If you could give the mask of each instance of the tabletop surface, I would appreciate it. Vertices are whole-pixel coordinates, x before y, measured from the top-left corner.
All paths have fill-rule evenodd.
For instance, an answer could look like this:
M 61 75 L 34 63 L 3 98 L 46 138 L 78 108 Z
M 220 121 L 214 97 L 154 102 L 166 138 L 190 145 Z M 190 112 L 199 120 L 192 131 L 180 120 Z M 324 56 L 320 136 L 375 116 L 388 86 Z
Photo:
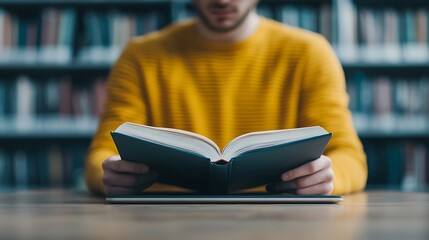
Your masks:
M 328 239 L 406 239 L 429 239 L 429 193 L 410 193 L 391 191 L 370 191 L 345 196 L 344 202 L 337 204 L 184 204 L 160 204 L 156 205 L 130 204 L 108 204 L 103 199 L 84 192 L 68 190 L 36 190 L 32 191 L 0 192 L 0 239 L 217 239 Z

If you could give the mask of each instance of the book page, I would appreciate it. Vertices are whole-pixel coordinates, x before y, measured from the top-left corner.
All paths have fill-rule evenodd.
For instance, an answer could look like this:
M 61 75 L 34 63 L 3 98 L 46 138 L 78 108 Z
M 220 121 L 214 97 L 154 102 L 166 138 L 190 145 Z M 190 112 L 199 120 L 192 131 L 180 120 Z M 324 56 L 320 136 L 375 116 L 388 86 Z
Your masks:
M 220 150 L 218 146 L 213 141 L 206 137 L 199 134 L 183 130 L 169 128 L 155 127 L 126 122 L 120 125 L 115 131 L 116 132 L 131 136 L 147 141 L 171 147 L 180 149 L 185 151 L 189 151 L 202 156 L 209 158 L 213 161 L 219 160 L 220 156 Z
M 327 134 L 329 133 L 326 130 L 320 127 L 304 127 L 306 128 L 301 128 L 278 130 L 255 132 L 245 134 L 237 137 L 227 144 L 224 148 L 222 152 L 222 158 L 228 161 L 232 158 L 249 151 L 262 148 L 278 145 L 303 139 Z

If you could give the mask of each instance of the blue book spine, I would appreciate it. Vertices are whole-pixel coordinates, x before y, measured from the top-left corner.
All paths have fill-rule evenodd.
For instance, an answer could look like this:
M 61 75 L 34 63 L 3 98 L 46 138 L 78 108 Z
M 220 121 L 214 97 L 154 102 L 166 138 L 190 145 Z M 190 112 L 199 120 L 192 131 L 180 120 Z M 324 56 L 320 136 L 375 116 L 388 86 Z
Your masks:
M 100 20 L 102 40 L 102 45 L 105 47 L 109 47 L 111 46 L 110 35 L 111 37 L 109 26 L 109 15 L 105 13 L 101 13 L 103 14 L 100 14 Z
M 5 93 L 5 87 L 4 83 L 0 78 L 0 119 L 4 117 L 5 113 L 5 106 L 6 102 Z
M 20 49 L 24 49 L 26 46 L 27 39 L 28 25 L 26 21 L 26 20 L 17 18 L 18 24 L 17 23 L 18 29 L 18 46 Z

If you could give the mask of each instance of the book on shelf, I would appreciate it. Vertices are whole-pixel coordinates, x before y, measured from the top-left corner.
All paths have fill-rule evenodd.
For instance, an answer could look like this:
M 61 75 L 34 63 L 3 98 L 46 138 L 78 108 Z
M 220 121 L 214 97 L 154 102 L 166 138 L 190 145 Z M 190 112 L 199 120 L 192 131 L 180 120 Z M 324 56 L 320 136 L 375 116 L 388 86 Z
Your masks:
M 344 62 L 359 62 L 377 63 L 381 62 L 394 63 L 399 63 L 403 62 L 412 63 L 422 63 L 429 61 L 429 53 L 428 18 L 429 10 L 424 7 L 413 8 L 409 7 L 403 8 L 391 7 L 387 2 L 385 7 L 370 7 L 355 5 L 352 0 L 343 0 L 337 2 L 337 22 L 339 34 L 335 47 L 340 58 Z
M 428 146 L 423 143 L 409 140 L 390 142 L 389 143 L 381 142 L 374 144 L 364 144 L 365 146 L 368 162 L 368 185 L 384 185 L 395 186 L 407 191 L 415 191 L 423 188 L 429 186 L 427 163 Z
M 177 129 L 153 127 L 144 125 L 129 123 L 123 123 L 111 134 L 122 159 L 129 161 L 145 163 L 151 168 L 159 172 L 159 182 L 184 187 L 202 192 L 217 193 L 228 193 L 279 181 L 282 173 L 319 158 L 322 154 L 332 135 L 320 127 L 312 127 L 256 132 L 241 135 L 229 142 L 222 150 L 210 139 L 201 135 L 191 132 Z
M 41 79 L 36 79 L 23 75 L 18 77 L 13 81 L 6 79 L 0 79 L 0 118 L 11 117 L 18 119 L 30 119 L 38 117 L 51 116 L 64 117 L 78 117 L 89 118 L 98 116 L 102 113 L 106 96 L 106 80 L 102 77 L 96 77 L 93 81 L 83 82 L 74 81 L 71 77 L 65 76 L 57 78 Z
M 27 188 L 66 187 L 83 189 L 83 159 L 88 148 L 82 144 L 76 144 L 72 146 L 56 144 L 52 145 L 29 149 L 25 148 L 9 149 L 0 149 L 0 189 L 5 188 L 16 188 L 20 189 Z
M 4 118 L 6 110 L 5 108 L 6 106 L 6 102 L 5 104 L 6 98 L 6 87 L 4 82 L 0 80 L 0 118 Z
M 0 189 L 8 185 L 8 176 L 6 176 L 8 168 L 7 165 L 7 160 L 5 152 L 0 149 Z
M 335 39 L 335 43 L 334 47 L 340 59 L 344 62 L 354 62 L 358 61 L 357 36 L 356 19 L 357 15 L 356 10 L 353 4 L 352 0 L 342 0 L 337 2 L 335 10 L 337 19 L 337 26 L 338 32 L 337 39 Z M 338 21 L 340 19 L 342 21 Z
M 257 12 L 258 14 L 267 18 L 271 18 L 272 19 L 274 18 L 274 14 L 272 10 L 269 6 L 263 4 L 259 4 L 257 7 Z
M 148 11 L 140 13 L 130 13 L 115 11 L 99 12 L 101 11 L 88 11 L 83 14 L 85 42 L 82 49 L 80 49 L 78 56 L 78 61 L 85 62 L 104 62 L 111 63 L 115 61 L 128 41 L 133 37 L 142 35 L 156 30 L 165 25 L 163 15 L 160 11 Z
M 287 5 L 283 5 L 279 10 L 279 21 L 292 26 L 299 27 L 306 29 L 310 31 L 317 32 L 319 31 L 317 9 L 314 7 L 305 6 Z
M 41 62 L 46 63 L 69 63 L 72 59 L 72 52 L 76 21 L 76 11 L 71 8 L 66 8 L 62 9 L 56 8 L 47 8 L 35 17 L 30 17 L 22 16 L 13 12 L 8 12 L 0 7 L 0 62 L 37 63 Z
M 347 89 L 350 101 L 349 107 L 353 114 L 355 122 L 355 126 L 359 129 L 363 128 L 369 130 L 388 131 L 394 133 L 407 131 L 410 132 L 427 131 L 429 128 L 429 81 L 428 77 L 424 75 L 417 78 L 413 77 L 406 78 L 400 77 L 390 77 L 383 75 L 368 75 L 361 72 L 350 75 L 347 81 Z
M 125 44 L 134 36 L 142 35 L 160 28 L 166 25 L 164 14 L 158 10 L 154 10 L 139 12 L 125 12 L 114 10 L 95 11 L 89 9 L 79 13 L 80 9 L 71 7 L 67 8 L 46 7 L 36 14 L 28 16 L 18 11 L 11 11 L 0 8 L 0 62 L 34 63 L 66 64 L 72 62 L 75 53 L 78 61 L 87 62 L 106 62 L 111 63 L 116 60 Z M 78 32 L 80 37 L 75 37 Z M 77 23 L 83 22 L 82 26 Z
M 183 7 L 179 9 L 176 9 L 174 13 L 175 15 L 175 21 L 178 22 L 190 19 L 194 17 L 195 17 L 195 12 L 189 8 Z
M 20 188 L 28 188 L 29 182 L 28 171 L 27 173 L 28 165 L 28 160 L 27 155 L 22 149 L 15 152 L 14 154 L 13 169 L 14 167 L 15 184 Z
M 401 186 L 403 190 L 408 191 L 413 191 L 418 190 L 427 186 L 427 172 L 428 174 L 427 165 L 427 150 L 423 144 L 412 144 L 408 143 L 405 147 L 406 160 L 405 167 L 404 175 Z

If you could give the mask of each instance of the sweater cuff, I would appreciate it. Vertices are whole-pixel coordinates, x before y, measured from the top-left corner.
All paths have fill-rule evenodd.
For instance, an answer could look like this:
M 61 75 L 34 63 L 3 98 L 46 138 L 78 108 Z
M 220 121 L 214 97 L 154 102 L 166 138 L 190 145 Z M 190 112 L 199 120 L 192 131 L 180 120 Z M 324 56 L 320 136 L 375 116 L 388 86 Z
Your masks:
M 102 194 L 104 194 L 104 189 L 102 181 L 103 172 L 102 165 L 103 161 L 115 155 L 117 155 L 117 153 L 113 151 L 103 150 L 99 150 L 101 151 L 95 151 L 88 156 L 85 163 L 85 178 L 88 189 L 95 193 Z
M 332 161 L 332 168 L 335 174 L 334 181 L 334 188 L 333 195 L 340 195 L 347 194 L 363 190 L 365 188 L 367 177 L 367 168 L 365 159 L 361 160 L 364 162 L 358 161 L 361 159 L 356 159 L 348 154 L 341 152 L 333 152 L 328 155 Z

